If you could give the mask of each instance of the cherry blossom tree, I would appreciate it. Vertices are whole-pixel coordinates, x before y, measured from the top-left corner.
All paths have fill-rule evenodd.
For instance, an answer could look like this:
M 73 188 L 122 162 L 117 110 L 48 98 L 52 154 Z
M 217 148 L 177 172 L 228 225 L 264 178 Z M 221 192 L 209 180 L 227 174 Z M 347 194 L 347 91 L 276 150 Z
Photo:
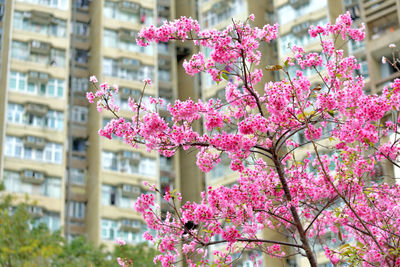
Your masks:
M 168 122 L 156 111 L 164 104 L 162 99 L 151 98 L 149 108 L 141 100 L 128 99 L 133 119 L 127 120 L 119 116 L 113 97 L 118 91 L 118 87 L 98 82 L 95 77 L 90 77 L 97 90 L 86 94 L 92 104 L 96 99 L 99 112 L 106 110 L 116 116 L 104 128 L 99 130 L 99 134 L 110 139 L 115 135 L 133 147 L 144 146 L 149 150 L 156 150 L 163 156 L 172 157 L 178 149 L 197 151 L 197 166 L 206 174 L 221 162 L 223 156 L 229 158 L 231 171 L 237 172 L 237 183 L 231 187 L 206 188 L 200 203 L 181 203 L 181 193 L 167 191 L 162 196 L 175 211 L 161 217 L 154 194 L 141 195 L 134 206 L 155 234 L 145 233 L 144 237 L 156 245 L 160 254 L 153 259 L 165 266 L 172 266 L 182 258 L 192 266 L 224 266 L 233 264 L 233 254 L 247 250 L 257 250 L 275 257 L 289 257 L 299 253 L 307 258 L 311 266 L 317 266 L 314 244 L 321 243 L 328 258 L 335 264 L 371 266 L 400 266 L 400 188 L 392 176 L 387 184 L 372 181 L 377 165 L 384 162 L 396 165 L 400 147 L 397 115 L 400 107 L 400 78 L 376 95 L 367 95 L 363 89 L 365 85 L 363 77 L 354 74 L 360 67 L 355 58 L 336 48 L 338 39 L 360 41 L 365 37 L 364 28 L 354 29 L 349 13 L 338 17 L 335 23 L 309 28 L 310 37 L 320 40 L 322 51 L 309 53 L 297 45 L 291 47 L 293 54 L 278 66 L 261 61 L 260 43 L 277 39 L 278 25 L 266 25 L 262 28 L 252 27 L 253 14 L 244 22 L 232 20 L 232 24 L 222 31 L 212 30 L 201 30 L 197 21 L 184 17 L 158 27 L 152 26 L 142 29 L 137 40 L 139 45 L 146 46 L 153 42 L 180 41 L 211 49 L 210 59 L 200 52 L 182 64 L 188 74 L 207 73 L 214 81 L 225 85 L 225 99 L 211 99 L 207 101 L 177 100 L 167 107 L 172 120 Z M 261 84 L 262 76 L 271 71 L 278 71 L 284 79 Z M 282 233 L 283 239 L 273 240 L 262 234 L 265 228 Z M 198 121 L 204 123 L 205 133 L 196 132 L 191 126 Z M 320 78 L 319 84 L 314 83 L 303 73 L 308 70 Z M 146 184 L 156 193 L 162 193 L 155 185 Z M 224 243 L 224 250 L 209 249 Z M 193 260 L 192 254 L 201 256 L 198 263 Z M 143 93 L 151 81 L 147 79 L 144 83 Z M 395 56 L 392 61 L 384 60 L 388 64 L 396 64 Z M 304 141 L 297 137 L 304 134 Z

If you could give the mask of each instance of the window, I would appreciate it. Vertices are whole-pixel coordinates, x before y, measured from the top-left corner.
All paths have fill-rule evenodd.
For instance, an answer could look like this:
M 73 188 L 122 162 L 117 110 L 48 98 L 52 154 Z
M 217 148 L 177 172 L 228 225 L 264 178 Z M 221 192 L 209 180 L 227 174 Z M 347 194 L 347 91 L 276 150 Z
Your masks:
M 82 22 L 77 21 L 75 24 L 75 26 L 73 28 L 73 33 L 75 33 L 75 34 L 80 36 L 84 38 L 89 36 L 89 28 L 90 30 L 89 24 Z
M 134 186 L 130 186 L 136 189 L 137 189 L 134 193 L 131 191 L 125 191 L 120 187 L 119 187 L 103 184 L 102 186 L 102 190 L 101 199 L 102 205 L 111 206 L 118 206 L 116 207 L 131 209 L 134 205 L 136 201 L 137 195 L 138 194 L 140 194 L 140 188 Z
M 296 8 L 289 4 L 284 5 L 278 9 L 277 14 L 278 12 L 278 21 L 280 25 L 286 24 L 294 20 L 299 17 L 303 16 L 310 13 L 323 8 L 326 7 L 327 1 L 313 0 L 309 0 L 307 4 L 301 6 Z
M 117 164 L 117 154 L 112 152 L 106 151 L 102 151 L 102 163 L 103 169 L 108 170 L 114 170 L 116 171 L 118 169 Z
M 132 209 L 134 207 L 136 200 L 136 198 L 131 198 L 123 196 L 121 196 L 121 198 L 119 200 L 119 207 L 128 209 Z
M 129 151 L 123 151 L 119 153 L 115 152 L 107 151 L 102 151 L 102 163 L 103 169 L 108 170 L 117 171 L 127 173 L 135 174 L 139 174 L 147 176 L 156 176 L 156 160 L 152 158 L 141 157 L 138 153 L 133 152 Z
M 63 112 L 52 110 L 48 110 L 45 115 L 38 115 L 27 110 L 24 105 L 12 103 L 8 103 L 8 122 L 12 123 L 21 124 L 39 127 L 44 127 L 57 130 L 62 130 L 64 126 L 64 116 Z M 32 105 L 31 103 L 27 106 Z
M 51 49 L 50 44 L 37 41 L 31 41 L 31 46 L 27 43 L 13 40 L 12 43 L 11 54 L 11 58 L 19 60 L 33 62 L 41 64 L 61 67 L 65 67 L 65 51 L 63 50 L 52 48 Z
M 15 72 L 16 71 L 11 71 L 10 74 L 10 80 L 9 84 L 10 90 L 12 90 L 25 91 L 27 86 L 27 78 L 25 73 Z
M 101 198 L 103 206 L 104 205 L 109 205 L 116 206 L 117 204 L 117 200 L 116 202 L 117 196 L 117 190 L 115 186 L 107 185 L 102 184 L 102 193 Z
M 141 81 L 146 78 L 153 78 L 154 67 L 147 65 L 141 65 L 136 61 L 128 58 L 120 60 L 113 59 L 109 58 L 103 58 L 103 74 L 107 76 L 112 76 L 124 79 Z
M 62 160 L 62 155 L 63 147 L 61 144 L 53 143 L 45 143 L 44 149 L 36 147 L 30 147 L 24 144 L 23 139 L 19 137 L 11 136 L 6 136 L 6 144 L 5 155 L 10 157 L 23 158 L 28 159 L 50 163 L 61 164 Z
M 20 1 L 35 4 L 47 6 L 53 8 L 63 9 L 64 10 L 68 9 L 68 0 L 18 0 Z
M 299 45 L 304 47 L 312 43 L 313 42 L 317 42 L 316 39 L 310 37 L 310 36 L 306 30 L 304 33 L 294 34 L 293 31 L 291 32 L 282 36 L 279 40 L 281 49 L 284 54 L 288 53 L 292 53 L 290 48 L 294 45 Z M 322 19 L 311 23 L 314 25 L 322 25 L 327 23 L 328 21 L 326 17 Z M 293 27 L 293 30 L 297 27 L 297 29 L 301 28 L 300 24 Z
M 117 19 L 123 21 L 127 21 L 133 23 L 149 25 L 153 23 L 153 12 L 152 10 L 139 7 L 136 7 L 136 12 L 130 12 L 124 9 L 124 2 L 119 3 L 117 2 L 109 1 L 105 0 L 103 13 L 105 17 L 110 18 Z
M 72 120 L 75 122 L 82 123 L 86 123 L 87 121 L 88 112 L 88 108 L 87 107 L 77 106 L 73 106 L 72 113 Z
M 86 170 L 82 169 L 71 168 L 71 183 L 77 185 L 85 185 L 85 171 Z
M 11 71 L 10 74 L 9 86 L 10 90 L 39 95 L 44 95 L 48 97 L 52 97 L 63 98 L 64 96 L 64 89 L 65 85 L 64 80 L 52 78 L 49 79 L 47 83 L 43 81 L 36 80 L 32 80 L 28 82 L 28 75 L 24 73 L 13 71 Z M 40 73 L 41 76 L 46 74 Z M 37 72 L 31 72 L 37 74 Z
M 392 66 L 392 65 L 388 63 L 384 64 L 380 64 L 380 66 L 381 78 L 383 79 L 387 78 L 392 75 L 396 73 L 397 71 L 395 67 L 396 65 L 398 69 L 399 67 L 400 69 L 400 62 L 396 62 L 395 66 Z M 384 57 L 388 59 L 390 59 L 392 62 L 392 55 L 388 55 Z M 366 66 L 364 68 L 368 66 L 366 64 Z
M 66 61 L 65 55 L 65 51 L 63 50 L 55 49 L 51 49 L 50 60 L 50 65 L 53 66 L 65 67 L 65 59 Z
M 221 156 L 221 162 L 215 166 L 214 167 L 210 172 L 210 179 L 214 180 L 230 174 L 233 172 L 230 168 L 230 160 L 226 154 L 224 152 Z
M 89 6 L 89 0 L 75 0 L 75 6 L 78 8 L 85 8 Z
M 120 31 L 116 31 L 109 29 L 104 29 L 103 36 L 104 46 L 109 47 L 116 48 L 129 51 L 134 52 L 149 54 L 149 55 L 153 53 L 153 46 L 143 47 L 138 46 L 135 41 L 137 33 L 133 31 L 120 29 Z
M 46 123 L 45 122 L 46 127 L 53 129 L 62 130 L 63 130 L 64 124 L 64 116 L 63 112 L 56 111 L 52 110 L 49 110 L 47 113 L 45 121 Z
M 17 41 L 13 40 L 12 42 L 11 53 L 11 57 L 15 59 L 24 60 L 24 61 L 28 60 L 29 56 L 29 48 L 28 43 Z
M 82 219 L 86 218 L 85 217 L 85 210 L 86 204 L 83 202 L 81 202 L 71 201 L 69 208 L 69 216 L 73 218 Z
M 20 124 L 24 123 L 23 122 L 24 110 L 24 106 L 19 104 L 9 103 L 8 104 L 7 121 L 10 122 Z
M 61 179 L 53 177 L 47 177 L 43 185 L 44 187 L 44 195 L 47 196 L 56 198 L 60 198 L 61 196 Z
M 365 78 L 368 78 L 369 76 L 368 64 L 365 58 L 360 60 L 359 59 L 360 68 L 361 69 L 355 70 L 356 75 L 361 75 Z
M 49 79 L 49 81 L 47 85 L 46 95 L 52 97 L 56 97 L 63 98 L 64 92 L 64 87 L 65 85 L 63 80 L 57 79 Z
M 75 61 L 78 63 L 84 64 L 88 63 L 89 52 L 88 50 L 76 49 L 75 52 Z
M 116 234 L 118 230 L 118 226 L 117 221 L 112 220 L 102 219 L 101 222 L 101 238 L 104 240 L 112 240 L 116 239 Z
M 17 29 L 33 32 L 41 34 L 54 36 L 61 37 L 66 37 L 66 21 L 61 19 L 55 18 L 50 14 L 46 14 L 47 16 L 43 18 L 39 17 L 40 20 L 44 20 L 43 23 L 35 22 L 35 17 L 39 16 L 31 13 L 32 12 L 22 12 L 16 11 L 14 14 L 14 27 Z
M 157 45 L 158 49 L 158 53 L 165 54 L 169 54 L 169 47 L 168 43 L 158 43 Z
M 233 0 L 229 2 L 227 1 L 221 1 L 214 4 L 210 10 L 203 13 L 202 18 L 204 27 L 209 28 L 213 27 L 217 24 L 229 19 L 234 16 L 236 16 L 243 12 L 246 8 L 246 1 L 242 0 Z
M 156 174 L 156 163 L 155 159 L 147 158 L 141 158 L 139 165 L 139 173 L 143 175 L 150 176 L 155 176 Z
M 61 179 L 56 177 L 43 177 L 43 173 L 39 172 L 34 172 L 30 170 L 25 170 L 23 173 L 25 177 L 33 177 L 35 176 L 42 177 L 43 181 L 42 183 L 34 183 L 27 181 L 21 177 L 21 173 L 13 171 L 4 170 L 4 183 L 6 191 L 10 192 L 19 193 L 23 193 L 31 195 L 41 195 L 53 198 L 61 198 Z
M 166 82 L 171 81 L 170 72 L 169 70 L 161 69 L 159 69 L 158 72 L 158 76 L 160 81 L 162 81 Z
M 86 92 L 88 89 L 88 82 L 89 82 L 88 78 L 74 78 L 73 77 L 71 86 L 73 91 L 76 92 Z
M 111 30 L 107 29 L 104 29 L 103 36 L 104 46 L 109 47 L 117 48 L 118 46 L 118 32 L 116 31 Z
M 46 225 L 52 233 L 53 232 L 59 230 L 60 230 L 60 217 L 59 213 L 45 211 L 43 214 L 43 216 L 36 218 L 34 224 L 36 226 L 42 223 Z
M 365 49 L 365 42 L 363 41 L 355 41 L 352 39 L 350 39 L 349 43 L 350 53 L 354 53 L 360 50 Z
M 117 72 L 118 65 L 117 61 L 110 58 L 104 58 L 103 61 L 103 74 L 107 76 L 116 76 L 117 74 L 116 70 Z
M 87 139 L 74 137 L 73 139 L 72 150 L 75 152 L 86 152 L 86 145 Z
M 6 146 L 5 155 L 8 156 L 22 158 L 23 154 L 23 142 L 22 138 L 11 136 L 6 136 Z
M 160 156 L 160 169 L 164 171 L 172 171 L 173 169 L 173 158 L 169 157 Z
M 131 222 L 128 226 L 126 223 L 127 220 L 121 220 L 121 221 L 106 219 L 101 219 L 101 238 L 104 240 L 114 240 L 117 238 L 121 238 L 128 243 L 135 244 L 145 241 L 143 237 L 143 232 L 148 229 L 141 226 L 140 222 L 136 221 Z M 137 229 L 136 232 L 128 229 L 133 229 L 133 228 Z M 130 228 L 122 228 L 127 226 Z

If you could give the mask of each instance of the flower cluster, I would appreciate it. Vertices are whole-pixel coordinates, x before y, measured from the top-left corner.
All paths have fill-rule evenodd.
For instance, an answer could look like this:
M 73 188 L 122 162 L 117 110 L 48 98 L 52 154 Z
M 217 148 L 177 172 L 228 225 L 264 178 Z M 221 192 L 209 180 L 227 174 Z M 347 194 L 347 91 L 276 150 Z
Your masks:
M 223 99 L 195 100 L 178 100 L 167 106 L 168 120 L 141 100 L 129 99 L 129 105 L 133 114 L 131 120 L 116 116 L 98 134 L 111 139 L 116 135 L 132 146 L 144 145 L 148 150 L 154 150 L 170 158 L 179 149 L 197 151 L 197 165 L 204 172 L 209 172 L 221 163 L 237 173 L 238 180 L 231 186 L 209 187 L 201 195 L 201 201 L 181 203 L 182 197 L 177 193 L 166 189 L 162 196 L 174 211 L 161 217 L 154 194 L 140 195 L 134 207 L 143 217 L 150 231 L 145 233 L 144 238 L 156 244 L 160 254 L 153 260 L 165 266 L 174 265 L 183 255 L 190 266 L 224 266 L 233 264 L 231 255 L 246 250 L 258 249 L 274 257 L 285 257 L 284 247 L 290 247 L 306 256 L 313 267 L 317 264 L 310 244 L 322 241 L 326 255 L 332 263 L 357 264 L 365 266 L 398 266 L 400 255 L 396 251 L 400 238 L 400 186 L 379 183 L 379 165 L 389 162 L 397 165 L 400 151 L 399 119 L 386 116 L 391 112 L 397 116 L 400 109 L 400 79 L 396 80 L 378 95 L 365 95 L 363 77 L 353 75 L 360 67 L 355 57 L 346 57 L 343 51 L 335 49 L 337 36 L 360 41 L 365 37 L 363 26 L 359 29 L 352 28 L 350 13 L 339 16 L 335 23 L 309 28 L 310 36 L 317 39 L 322 35 L 321 51 L 308 53 L 300 46 L 292 46 L 293 55 L 281 65 L 261 66 L 261 44 L 277 38 L 278 25 L 267 25 L 262 28 L 252 27 L 248 22 L 255 21 L 253 14 L 245 23 L 236 21 L 224 30 L 200 30 L 198 21 L 183 17 L 172 22 L 166 22 L 159 27 L 151 26 L 142 30 L 137 41 L 140 45 L 173 40 L 190 41 L 211 51 L 209 58 L 199 52 L 182 65 L 189 76 L 203 72 L 225 88 Z M 119 88 L 102 82 L 98 87 L 98 81 L 93 75 L 90 79 L 96 87 L 96 92 L 87 92 L 87 98 L 90 103 L 96 102 L 99 111 L 105 110 L 117 115 L 118 108 L 113 99 Z M 266 228 L 285 232 L 286 241 L 265 239 L 262 234 Z M 281 81 L 271 81 L 261 84 L 265 71 L 280 71 L 284 77 Z M 312 70 L 320 80 L 311 80 L 302 72 Z M 148 105 L 163 105 L 162 99 L 151 98 Z M 209 246 L 224 246 L 212 251 L 212 259 L 207 258 Z M 204 124 L 205 132 L 196 131 L 199 122 Z M 191 254 L 198 254 L 202 260 L 194 262 Z M 161 193 L 153 184 L 149 190 Z M 144 84 L 151 86 L 151 80 L 145 79 Z

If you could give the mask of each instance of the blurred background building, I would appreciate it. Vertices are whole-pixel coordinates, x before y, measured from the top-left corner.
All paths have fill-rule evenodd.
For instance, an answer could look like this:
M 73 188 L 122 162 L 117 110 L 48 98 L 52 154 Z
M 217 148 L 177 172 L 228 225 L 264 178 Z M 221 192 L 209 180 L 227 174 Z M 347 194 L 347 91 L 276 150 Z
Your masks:
M 176 189 L 183 192 L 184 200 L 199 200 L 199 193 L 205 186 L 232 185 L 238 178 L 230 171 L 227 159 L 204 177 L 194 165 L 195 153 L 179 152 L 172 158 L 168 159 L 157 154 L 131 148 L 118 139 L 108 140 L 98 137 L 97 130 L 113 117 L 107 112 L 99 114 L 93 105 L 89 106 L 84 95 L 90 86 L 87 77 L 95 74 L 100 80 L 119 85 L 120 94 L 118 98 L 122 117 L 129 118 L 128 97 L 140 98 L 143 78 L 151 78 L 154 85 L 146 89 L 143 100 L 147 102 L 150 96 L 162 97 L 167 103 L 177 99 L 197 99 L 224 98 L 224 81 L 217 85 L 206 75 L 191 77 L 185 74 L 181 62 L 198 50 L 190 45 L 178 43 L 162 43 L 144 48 L 137 45 L 135 39 L 140 28 L 153 24 L 160 25 L 164 21 L 185 15 L 198 18 L 202 27 L 221 29 L 230 24 L 232 18 L 244 20 L 252 13 L 256 16 L 255 26 L 278 22 L 280 26 L 280 40 L 262 46 L 264 65 L 279 64 L 291 53 L 289 47 L 294 44 L 303 46 L 309 51 L 321 51 L 319 44 L 308 37 L 308 26 L 334 21 L 338 14 L 348 10 L 357 24 L 366 23 L 367 39 L 361 43 L 342 43 L 345 51 L 356 56 L 361 64 L 359 73 L 367 77 L 367 91 L 374 94 L 399 75 L 389 64 L 381 65 L 381 56 L 391 57 L 390 43 L 400 43 L 400 0 L 345 0 L 339 1 L 317 0 L 104 0 L 0 0 L 0 163 L 0 179 L 4 182 L 6 191 L 14 194 L 22 201 L 26 193 L 35 204 L 30 209 L 39 222 L 45 222 L 51 230 L 62 229 L 69 239 L 82 234 L 97 244 L 102 243 L 112 246 L 117 236 L 133 244 L 143 241 L 142 235 L 146 228 L 140 216 L 132 210 L 136 197 L 147 190 L 142 185 L 143 180 L 155 183 L 162 191 Z M 278 79 L 277 74 L 272 72 L 263 77 L 265 81 Z M 283 264 L 290 266 L 301 264 L 302 260 L 292 259 Z M 247 254 L 239 265 L 251 267 L 251 263 Z M 160 199 L 163 214 L 170 208 Z M 329 266 L 326 259 L 320 258 L 321 266 Z M 211 51 L 204 49 L 205 56 L 209 56 Z M 166 110 L 161 111 L 168 120 Z M 265 265 L 271 260 L 263 258 Z M 312 80 L 315 73 L 308 73 Z

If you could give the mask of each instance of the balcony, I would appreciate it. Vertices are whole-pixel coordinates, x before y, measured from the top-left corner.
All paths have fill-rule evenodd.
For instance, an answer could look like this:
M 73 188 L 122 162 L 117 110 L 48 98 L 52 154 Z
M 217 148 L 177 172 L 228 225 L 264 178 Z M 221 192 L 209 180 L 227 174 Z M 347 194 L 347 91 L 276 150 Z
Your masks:
M 42 172 L 38 172 L 30 170 L 25 170 L 21 173 L 21 177 L 22 181 L 33 184 L 43 184 L 45 180 L 44 178 L 44 174 Z
M 383 17 L 391 13 L 392 12 L 396 12 L 396 0 L 364 0 L 362 4 L 362 7 L 364 10 L 365 21 L 368 23 L 371 21 L 375 20 L 378 18 Z
M 141 229 L 141 223 L 138 221 L 136 220 L 124 219 L 121 221 L 121 225 L 120 228 L 122 231 L 135 232 L 139 232 Z
M 29 71 L 28 74 L 28 82 L 33 83 L 42 83 L 47 84 L 47 83 L 49 79 L 49 74 L 35 71 Z
M 36 104 L 30 103 L 26 105 L 26 112 L 35 115 L 42 116 L 46 116 L 48 110 L 47 106 Z
M 130 197 L 135 198 L 139 196 L 141 192 L 140 187 L 126 184 L 123 184 L 122 187 L 122 195 L 126 197 Z
M 297 9 L 298 8 L 305 5 L 309 4 L 310 1 L 308 0 L 289 0 L 289 3 L 292 7 Z
M 119 1 L 119 6 L 120 10 L 130 13 L 139 13 L 140 11 L 140 5 L 138 3 L 134 3 L 129 1 L 121 1 L 120 3 Z
M 137 36 L 137 32 L 135 31 L 124 29 L 120 29 L 118 33 L 119 39 L 120 40 L 127 42 L 135 42 Z
M 120 155 L 121 160 L 129 160 L 130 163 L 134 164 L 138 164 L 140 161 L 140 154 L 136 152 L 128 151 L 122 151 Z
M 27 147 L 34 148 L 42 150 L 45 148 L 46 144 L 46 142 L 44 138 L 32 136 L 26 136 L 24 139 L 24 146 Z
M 51 23 L 52 21 L 52 14 L 39 11 L 32 11 L 30 14 L 30 20 L 34 23 L 38 24 L 47 25 Z
M 43 54 L 47 55 L 50 54 L 51 47 L 49 43 L 42 42 L 40 41 L 32 40 L 30 43 L 30 51 L 34 53 Z
M 38 206 L 30 206 L 28 209 L 29 213 L 35 218 L 42 217 L 44 215 L 43 208 Z
M 378 82 L 377 80 L 376 87 L 377 91 L 380 92 L 382 91 L 383 87 L 388 86 L 392 83 L 394 79 L 399 78 L 400 78 L 400 73 L 394 73 L 389 76 L 381 79 Z

